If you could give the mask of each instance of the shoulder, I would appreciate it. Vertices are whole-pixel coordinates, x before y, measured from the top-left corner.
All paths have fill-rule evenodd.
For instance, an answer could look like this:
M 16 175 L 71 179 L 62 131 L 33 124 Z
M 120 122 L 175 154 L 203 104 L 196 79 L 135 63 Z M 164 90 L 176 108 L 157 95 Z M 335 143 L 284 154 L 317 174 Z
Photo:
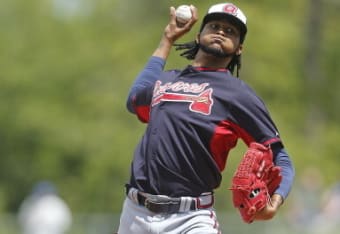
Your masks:
M 232 102 L 234 105 L 234 107 L 243 109 L 256 110 L 260 109 L 262 110 L 266 109 L 264 100 L 263 100 L 251 86 L 244 81 L 238 78 L 233 77 L 229 85 L 233 86 L 232 87 L 233 93 Z
M 174 69 L 169 69 L 163 70 L 161 74 L 160 75 L 159 80 L 170 82 L 173 82 L 176 78 L 177 77 L 182 76 L 183 70 L 179 69 L 176 69 L 172 68 Z
M 179 69 L 166 69 L 168 70 L 164 70 L 163 73 L 172 74 L 179 74 L 183 71 Z
M 244 102 L 248 103 L 253 101 L 257 101 L 261 100 L 261 99 L 253 88 L 243 80 L 234 76 L 229 73 L 227 73 L 223 78 L 223 80 L 220 84 L 222 89 L 227 90 L 231 93 L 233 99 L 238 102 Z
M 239 101 L 251 102 L 252 101 L 261 101 L 262 103 L 262 99 L 260 97 L 252 87 L 244 81 L 238 78 L 235 78 L 234 82 L 235 89 L 237 89 L 239 95 L 237 96 L 240 100 Z

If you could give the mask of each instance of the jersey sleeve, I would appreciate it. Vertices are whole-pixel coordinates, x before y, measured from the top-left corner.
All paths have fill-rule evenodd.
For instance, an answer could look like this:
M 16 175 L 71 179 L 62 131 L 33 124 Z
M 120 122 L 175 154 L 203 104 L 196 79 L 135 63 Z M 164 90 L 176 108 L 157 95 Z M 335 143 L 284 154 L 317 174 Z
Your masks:
M 150 105 L 152 98 L 153 89 L 155 81 L 159 78 L 164 68 L 165 64 L 165 60 L 159 57 L 152 56 L 144 68 L 137 77 L 134 82 L 129 92 L 126 105 L 128 110 L 132 113 L 136 114 L 140 121 L 144 122 L 148 122 L 149 120 Z
M 238 97 L 232 109 L 233 115 L 237 124 L 236 125 L 238 129 L 237 131 L 240 136 L 248 146 L 250 142 L 255 141 L 267 145 L 271 145 L 274 157 L 274 163 L 281 168 L 282 180 L 278 188 L 275 193 L 279 194 L 285 199 L 287 198 L 292 186 L 295 174 L 294 168 L 291 160 L 287 152 L 284 147 L 279 135 L 278 130 L 273 121 L 268 110 L 263 102 L 255 93 L 252 89 L 247 86 L 243 88 L 246 91 L 239 96 Z
M 279 135 L 279 132 L 270 115 L 269 112 L 264 103 L 255 93 L 250 87 L 243 83 L 244 87 L 240 93 L 233 102 L 231 109 L 232 116 L 233 120 L 238 128 L 237 131 L 240 138 L 248 145 L 253 141 L 268 145 L 275 144 L 280 144 L 282 147 L 283 145 Z

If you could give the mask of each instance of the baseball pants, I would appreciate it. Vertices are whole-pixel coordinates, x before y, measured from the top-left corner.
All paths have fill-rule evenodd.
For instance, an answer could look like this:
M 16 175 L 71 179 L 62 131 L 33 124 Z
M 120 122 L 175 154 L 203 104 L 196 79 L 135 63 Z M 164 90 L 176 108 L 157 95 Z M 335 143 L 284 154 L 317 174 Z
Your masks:
M 127 197 L 124 202 L 120 220 L 120 225 L 118 230 L 118 234 L 190 234 L 220 234 L 218 220 L 217 222 L 216 214 L 213 208 L 201 209 L 200 210 L 184 212 L 172 214 L 156 214 L 150 211 L 146 208 L 136 203 Z

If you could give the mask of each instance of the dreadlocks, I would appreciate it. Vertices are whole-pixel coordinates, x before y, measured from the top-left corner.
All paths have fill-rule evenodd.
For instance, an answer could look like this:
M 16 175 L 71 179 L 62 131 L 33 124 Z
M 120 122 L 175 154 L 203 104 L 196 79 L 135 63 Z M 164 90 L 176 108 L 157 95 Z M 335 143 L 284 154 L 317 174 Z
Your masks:
M 183 50 L 185 50 L 179 55 L 189 60 L 193 60 L 195 57 L 200 47 L 200 46 L 196 41 L 192 41 L 190 42 L 179 44 L 174 44 L 176 51 Z M 241 68 L 241 55 L 234 55 L 231 61 L 226 68 L 233 74 L 234 74 L 234 71 L 236 65 L 236 76 L 239 77 L 239 72 Z
M 176 44 L 174 45 L 176 50 L 186 50 L 179 55 L 182 56 L 188 59 L 189 60 L 193 60 L 195 57 L 199 49 L 199 46 L 197 42 L 195 41 L 191 41 L 193 42 L 189 42 L 181 44 Z

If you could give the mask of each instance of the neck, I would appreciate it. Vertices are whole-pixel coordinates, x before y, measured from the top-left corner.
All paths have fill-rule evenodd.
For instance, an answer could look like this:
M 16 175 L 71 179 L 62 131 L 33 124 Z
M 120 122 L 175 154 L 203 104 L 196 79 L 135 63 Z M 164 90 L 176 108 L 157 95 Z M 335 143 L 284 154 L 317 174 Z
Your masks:
M 199 50 L 195 57 L 194 61 L 193 61 L 192 65 L 198 67 L 204 67 L 216 69 L 222 68 L 226 68 L 228 66 L 232 59 L 232 57 L 226 57 L 222 58 L 207 54 Z

